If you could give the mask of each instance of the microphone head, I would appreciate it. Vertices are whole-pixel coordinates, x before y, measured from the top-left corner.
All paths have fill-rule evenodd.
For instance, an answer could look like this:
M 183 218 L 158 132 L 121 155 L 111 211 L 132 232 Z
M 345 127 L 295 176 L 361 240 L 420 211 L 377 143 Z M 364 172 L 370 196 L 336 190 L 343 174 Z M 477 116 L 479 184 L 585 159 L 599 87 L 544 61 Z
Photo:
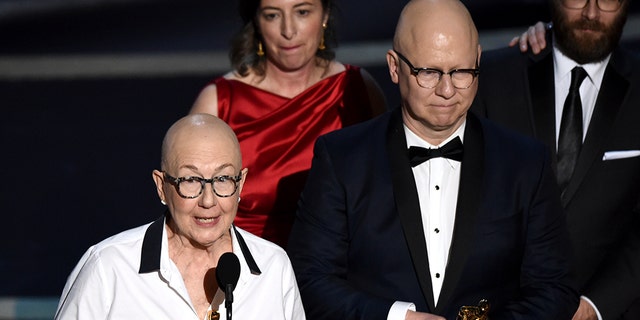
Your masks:
M 231 284 L 231 291 L 233 291 L 239 279 L 240 271 L 240 263 L 238 257 L 234 253 L 230 252 L 225 252 L 220 258 L 216 270 L 216 279 L 220 288 L 223 292 L 227 292 L 227 287 Z

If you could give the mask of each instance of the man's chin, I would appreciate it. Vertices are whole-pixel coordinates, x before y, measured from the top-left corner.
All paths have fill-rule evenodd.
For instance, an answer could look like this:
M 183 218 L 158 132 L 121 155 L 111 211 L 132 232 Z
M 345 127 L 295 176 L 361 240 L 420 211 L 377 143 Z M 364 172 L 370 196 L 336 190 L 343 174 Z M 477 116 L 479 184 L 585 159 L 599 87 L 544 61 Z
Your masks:
M 593 51 L 599 47 L 605 45 L 604 33 L 599 31 L 587 30 L 574 33 L 574 37 L 572 41 L 572 46 L 579 51 L 584 53 Z
M 599 30 L 589 29 L 578 29 L 573 31 L 574 40 L 582 44 L 591 45 L 600 42 L 605 35 L 604 31 Z

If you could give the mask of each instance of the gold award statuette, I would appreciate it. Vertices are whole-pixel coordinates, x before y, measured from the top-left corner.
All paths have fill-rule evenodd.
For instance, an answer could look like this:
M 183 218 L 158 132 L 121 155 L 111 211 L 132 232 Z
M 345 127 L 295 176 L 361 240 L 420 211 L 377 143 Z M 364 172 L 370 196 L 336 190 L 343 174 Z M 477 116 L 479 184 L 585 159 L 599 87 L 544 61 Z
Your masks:
M 479 300 L 478 306 L 462 306 L 460 309 L 456 320 L 488 320 L 488 314 L 490 307 L 490 303 L 485 299 Z
M 207 315 L 205 318 L 207 320 L 219 320 L 220 318 L 220 314 L 216 311 L 218 310 L 208 310 Z

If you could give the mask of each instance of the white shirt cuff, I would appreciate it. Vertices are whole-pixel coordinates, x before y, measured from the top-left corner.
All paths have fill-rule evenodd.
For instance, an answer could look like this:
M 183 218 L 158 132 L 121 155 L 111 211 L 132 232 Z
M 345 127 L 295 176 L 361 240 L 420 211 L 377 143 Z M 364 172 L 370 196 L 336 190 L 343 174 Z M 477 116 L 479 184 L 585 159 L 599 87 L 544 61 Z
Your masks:
M 593 309 L 595 310 L 598 320 L 603 320 L 603 319 L 598 309 L 595 305 L 590 299 L 585 296 L 581 296 L 581 299 L 585 300 L 586 302 L 590 304 Z
M 388 314 L 387 319 L 388 320 L 404 320 L 406 317 L 407 310 L 416 311 L 416 309 L 415 304 L 408 302 L 396 301 L 391 307 Z

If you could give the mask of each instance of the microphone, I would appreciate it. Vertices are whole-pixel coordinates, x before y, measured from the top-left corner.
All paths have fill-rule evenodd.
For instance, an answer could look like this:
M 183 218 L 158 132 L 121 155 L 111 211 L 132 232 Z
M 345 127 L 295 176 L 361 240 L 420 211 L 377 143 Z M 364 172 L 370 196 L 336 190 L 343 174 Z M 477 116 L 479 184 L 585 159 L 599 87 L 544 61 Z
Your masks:
M 216 279 L 220 288 L 225 294 L 225 307 L 227 311 L 227 320 L 231 320 L 233 296 L 233 291 L 239 279 L 240 273 L 240 263 L 238 258 L 233 252 L 225 252 L 219 259 L 216 270 Z

